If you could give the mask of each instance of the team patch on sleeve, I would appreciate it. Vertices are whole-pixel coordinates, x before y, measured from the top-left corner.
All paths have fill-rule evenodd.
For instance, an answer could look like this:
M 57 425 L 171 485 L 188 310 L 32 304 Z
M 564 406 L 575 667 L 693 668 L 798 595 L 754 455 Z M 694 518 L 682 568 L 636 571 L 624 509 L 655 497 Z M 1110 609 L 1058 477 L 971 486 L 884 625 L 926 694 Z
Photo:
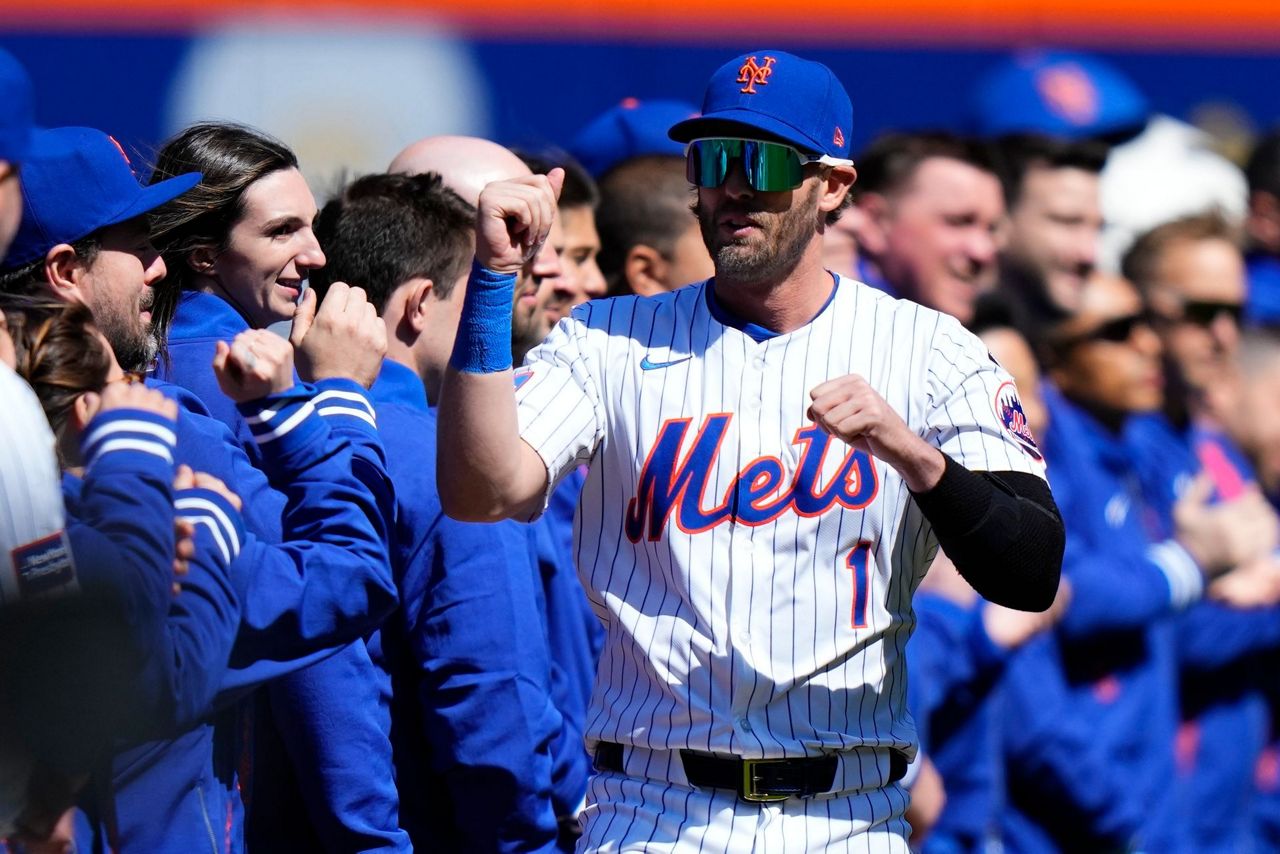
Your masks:
M 29 598 L 55 591 L 74 581 L 75 575 L 70 549 L 62 531 L 15 548 L 11 552 L 12 565 L 17 579 L 20 593 L 23 598 Z
M 1027 424 L 1026 417 L 1014 383 L 1009 381 L 1003 383 L 997 391 L 994 401 L 995 412 L 1004 428 L 1023 449 L 1036 461 L 1043 461 L 1043 457 L 1031 431 Z
M 515 370 L 513 375 L 514 387 L 517 391 L 533 377 L 535 369 L 531 366 L 524 366 Z

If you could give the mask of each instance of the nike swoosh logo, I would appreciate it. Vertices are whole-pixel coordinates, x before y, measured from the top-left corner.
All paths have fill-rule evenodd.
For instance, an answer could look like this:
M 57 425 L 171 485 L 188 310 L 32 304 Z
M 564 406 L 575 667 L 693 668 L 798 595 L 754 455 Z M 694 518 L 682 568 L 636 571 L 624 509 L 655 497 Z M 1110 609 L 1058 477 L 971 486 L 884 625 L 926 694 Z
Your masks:
M 647 354 L 642 360 L 640 364 L 640 368 L 645 371 L 663 369 L 690 360 L 693 356 L 687 356 L 683 358 L 664 362 L 653 362 Z

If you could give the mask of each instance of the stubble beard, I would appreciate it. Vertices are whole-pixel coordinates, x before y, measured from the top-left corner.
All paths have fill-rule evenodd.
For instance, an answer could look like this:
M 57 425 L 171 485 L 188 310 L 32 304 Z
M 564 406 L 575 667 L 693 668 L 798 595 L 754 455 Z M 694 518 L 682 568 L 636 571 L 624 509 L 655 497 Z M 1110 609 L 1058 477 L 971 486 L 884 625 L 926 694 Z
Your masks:
M 691 205 L 698 220 L 703 240 L 713 261 L 717 280 L 745 284 L 761 284 L 782 281 L 796 267 L 813 238 L 817 225 L 816 201 L 821 187 L 815 186 L 808 194 L 782 213 L 766 215 L 773 221 L 774 231 L 757 244 L 736 241 L 721 242 L 715 220 L 723 209 L 707 211 L 698 199 Z M 756 216 L 765 213 L 741 204 L 728 207 Z

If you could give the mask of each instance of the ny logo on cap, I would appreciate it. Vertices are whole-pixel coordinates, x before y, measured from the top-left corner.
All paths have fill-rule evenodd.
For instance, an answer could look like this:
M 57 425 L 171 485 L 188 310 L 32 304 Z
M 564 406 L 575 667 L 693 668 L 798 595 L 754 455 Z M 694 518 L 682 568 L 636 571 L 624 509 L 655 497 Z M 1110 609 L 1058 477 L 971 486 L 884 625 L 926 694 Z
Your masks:
M 776 61 L 775 57 L 765 56 L 763 67 L 758 64 L 755 56 L 750 56 L 740 68 L 737 82 L 746 84 L 740 91 L 747 94 L 756 94 L 755 84 L 767 85 L 767 79 L 772 73 L 772 67 Z
M 1086 124 L 1096 120 L 1099 108 L 1099 99 L 1095 85 L 1086 72 L 1075 64 L 1066 64 L 1044 69 L 1038 74 L 1035 82 L 1040 95 L 1050 110 L 1076 125 Z

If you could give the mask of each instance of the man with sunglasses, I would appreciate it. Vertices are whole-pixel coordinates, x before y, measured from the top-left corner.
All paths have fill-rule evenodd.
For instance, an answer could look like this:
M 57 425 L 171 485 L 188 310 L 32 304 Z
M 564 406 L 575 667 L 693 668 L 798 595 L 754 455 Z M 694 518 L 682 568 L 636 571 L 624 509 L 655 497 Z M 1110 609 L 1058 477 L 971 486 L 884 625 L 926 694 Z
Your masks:
M 597 771 L 588 791 L 580 850 L 636 848 L 662 838 L 679 850 L 740 851 L 759 846 L 906 852 L 905 792 L 898 784 L 915 749 L 914 727 L 906 711 L 903 649 L 910 632 L 910 596 L 940 543 L 975 588 L 993 600 L 1032 611 L 1048 608 L 1057 590 L 1063 531 L 1010 377 L 955 320 L 823 270 L 822 233 L 845 205 L 856 173 L 848 156 L 853 112 L 845 89 L 827 67 L 780 52 L 759 51 L 733 59 L 710 78 L 701 116 L 674 125 L 671 138 L 688 144 L 688 176 L 698 187 L 696 213 L 716 271 L 714 279 L 650 298 L 624 297 L 581 305 L 512 375 L 507 321 L 515 275 L 551 229 L 560 173 L 490 184 L 479 198 L 476 255 L 440 407 L 439 486 L 446 513 L 475 521 L 539 515 L 556 484 L 584 461 L 590 465 L 575 525 L 578 572 L 608 635 L 586 724 Z
M 1274 607 L 1275 579 L 1280 569 L 1273 555 L 1277 517 L 1258 489 L 1252 466 L 1224 430 L 1237 404 L 1228 392 L 1235 387 L 1241 318 L 1246 297 L 1245 265 L 1235 230 L 1217 213 L 1182 218 L 1141 235 L 1125 258 L 1125 267 L 1145 296 L 1156 332 L 1163 344 L 1168 381 L 1162 415 L 1136 419 L 1130 431 L 1147 492 L 1165 515 L 1198 474 L 1211 485 L 1217 513 L 1232 515 L 1240 527 L 1273 534 L 1256 549 L 1257 554 L 1210 587 L 1210 592 L 1244 608 L 1231 607 L 1225 602 L 1203 602 L 1188 610 L 1178 621 L 1182 743 L 1187 744 L 1178 783 L 1180 797 L 1198 808 L 1189 811 L 1189 837 L 1196 850 L 1239 850 L 1250 847 L 1250 806 L 1252 770 L 1267 740 L 1267 701 L 1261 683 L 1241 672 L 1251 672 L 1250 662 L 1280 647 L 1280 609 Z

